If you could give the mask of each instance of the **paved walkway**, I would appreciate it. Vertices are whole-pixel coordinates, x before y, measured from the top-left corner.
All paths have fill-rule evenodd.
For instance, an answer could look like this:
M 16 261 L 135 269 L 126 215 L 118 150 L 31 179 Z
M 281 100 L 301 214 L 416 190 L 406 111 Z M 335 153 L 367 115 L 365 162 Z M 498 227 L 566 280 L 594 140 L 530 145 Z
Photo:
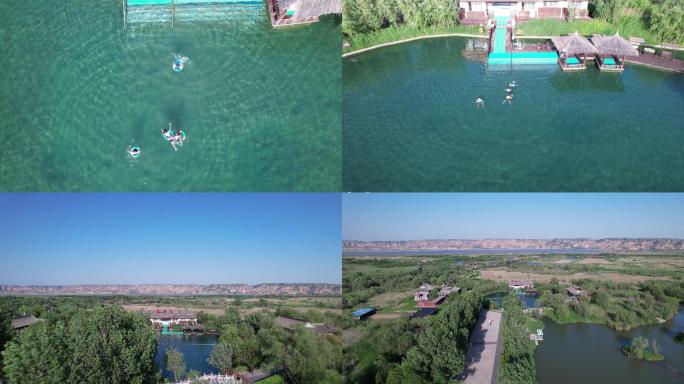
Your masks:
M 470 344 L 466 360 L 466 377 L 464 381 L 465 384 L 492 384 L 496 383 L 499 363 L 499 357 L 501 346 L 500 331 L 500 327 L 502 319 L 502 313 L 498 311 L 489 310 L 487 311 L 482 311 L 473 331 L 470 337 Z

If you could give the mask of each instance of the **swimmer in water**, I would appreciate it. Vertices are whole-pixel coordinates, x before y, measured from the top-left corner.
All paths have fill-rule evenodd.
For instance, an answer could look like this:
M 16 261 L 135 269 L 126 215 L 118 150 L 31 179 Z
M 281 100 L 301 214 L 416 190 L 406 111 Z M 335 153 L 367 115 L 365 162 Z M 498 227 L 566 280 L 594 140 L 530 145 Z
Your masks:
M 510 88 L 506 88 L 505 91 L 510 94 L 512 91 L 512 89 Z
M 174 137 L 173 138 L 173 142 L 178 144 L 178 145 L 182 146 L 185 139 L 180 129 L 177 129 L 177 130 Z
M 172 66 L 175 72 L 181 72 L 186 64 L 190 61 L 188 57 L 173 53 L 174 61 Z
M 478 108 L 483 107 L 484 107 L 485 102 L 484 101 L 482 98 L 478 97 L 475 101 L 475 103 Z
M 509 93 L 510 94 L 507 94 L 504 101 L 503 100 L 504 105 L 506 102 L 510 104 L 512 104 L 513 94 Z
M 141 153 L 141 149 L 137 146 L 133 146 L 129 145 L 127 151 L 129 155 L 130 156 L 134 159 L 137 159 Z
M 176 149 L 177 151 L 176 144 L 176 143 L 174 139 L 175 137 L 172 133 L 172 125 L 173 124 L 169 123 L 169 128 L 167 129 L 162 128 L 161 131 L 164 138 L 166 140 L 171 144 L 175 151 Z
M 515 87 L 517 86 L 517 82 L 514 80 L 509 83 L 509 87 Z

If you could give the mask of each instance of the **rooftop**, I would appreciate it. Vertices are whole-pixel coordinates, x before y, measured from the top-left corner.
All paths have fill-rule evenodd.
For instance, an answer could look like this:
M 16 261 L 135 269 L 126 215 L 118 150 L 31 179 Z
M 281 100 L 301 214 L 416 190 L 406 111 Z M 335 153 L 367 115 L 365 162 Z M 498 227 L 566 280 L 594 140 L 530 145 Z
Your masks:
M 42 321 L 42 319 L 37 318 L 32 315 L 27 315 L 29 316 L 24 316 L 13 318 L 11 321 L 11 325 L 13 329 L 19 329 L 24 328 Z
M 376 310 L 373 308 L 362 308 L 352 312 L 352 316 L 356 317 L 360 317 L 366 315 L 366 314 L 374 312 Z

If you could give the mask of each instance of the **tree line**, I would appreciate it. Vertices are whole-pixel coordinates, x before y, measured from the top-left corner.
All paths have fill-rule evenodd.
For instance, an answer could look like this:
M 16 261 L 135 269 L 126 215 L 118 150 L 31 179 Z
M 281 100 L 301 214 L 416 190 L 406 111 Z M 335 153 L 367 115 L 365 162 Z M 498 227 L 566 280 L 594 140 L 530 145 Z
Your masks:
M 636 17 L 652 32 L 665 42 L 679 43 L 684 42 L 684 3 L 680 0 L 592 0 L 590 6 L 590 13 L 592 17 L 603 19 L 614 24 L 619 24 L 622 18 Z
M 515 295 L 509 294 L 503 300 L 504 313 L 501 328 L 502 349 L 499 382 L 506 384 L 532 384 L 536 383 L 536 372 L 534 354 L 534 346 L 529 340 L 525 314 L 523 312 L 521 303 Z
M 159 370 L 155 363 L 156 345 L 155 331 L 150 325 L 148 320 L 141 315 L 127 312 L 116 306 L 97 306 L 90 310 L 69 311 L 47 316 L 44 320 L 25 329 L 6 343 L 3 353 L 3 370 L 6 381 L 10 384 L 90 383 L 95 384 L 118 383 L 148 384 L 159 383 L 161 378 Z
M 435 26 L 446 27 L 458 24 L 458 10 L 455 1 L 451 0 L 347 0 L 343 2 L 342 17 L 342 28 L 344 33 L 351 35 L 358 33 L 367 33 L 391 26 L 407 26 L 417 28 L 423 28 Z
M 327 336 L 319 335 L 302 326 L 289 330 L 276 324 L 274 313 L 254 313 L 241 317 L 236 309 L 230 307 L 224 314 L 211 320 L 216 323 L 221 333 L 218 344 L 214 346 L 208 362 L 223 373 L 230 373 L 243 370 L 280 370 L 288 382 L 297 383 L 342 383 L 340 362 L 341 348 L 339 338 L 335 336 Z M 213 315 L 202 315 L 207 319 Z
M 459 23 L 457 2 L 448 0 L 346 0 L 343 4 L 342 15 L 343 13 L 342 26 L 343 32 L 348 35 L 365 34 L 392 26 L 402 26 L 421 29 L 431 27 L 451 27 Z M 605 20 L 611 24 L 618 25 L 628 19 L 632 19 L 650 31 L 664 42 L 684 43 L 684 3 L 680 0 L 591 0 L 589 6 L 590 17 Z

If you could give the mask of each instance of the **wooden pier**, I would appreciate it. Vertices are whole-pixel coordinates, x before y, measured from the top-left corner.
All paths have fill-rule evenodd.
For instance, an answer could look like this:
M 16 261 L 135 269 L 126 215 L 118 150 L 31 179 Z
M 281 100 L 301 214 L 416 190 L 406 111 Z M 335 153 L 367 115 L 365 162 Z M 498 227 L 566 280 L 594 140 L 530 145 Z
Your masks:
M 307 24 L 319 21 L 320 16 L 331 14 L 341 14 L 341 0 L 267 0 L 267 4 L 271 20 L 272 26 L 276 27 Z

